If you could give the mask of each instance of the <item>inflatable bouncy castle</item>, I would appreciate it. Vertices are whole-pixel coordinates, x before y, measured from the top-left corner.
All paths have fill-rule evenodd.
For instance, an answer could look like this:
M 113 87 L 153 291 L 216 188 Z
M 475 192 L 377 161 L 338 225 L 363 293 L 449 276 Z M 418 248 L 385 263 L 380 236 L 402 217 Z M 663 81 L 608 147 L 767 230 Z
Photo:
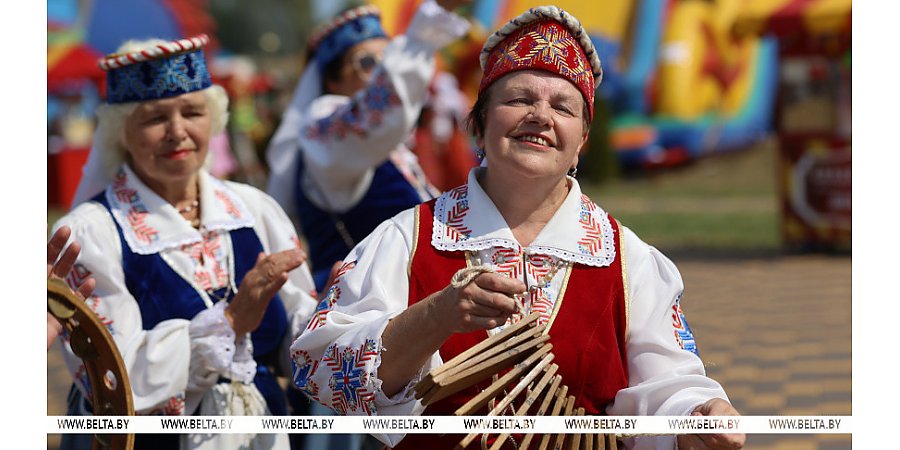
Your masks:
M 755 142 L 771 130 L 778 57 L 776 40 L 751 34 L 737 35 L 732 32 L 743 3 L 739 0 L 614 0 L 599 2 L 562 0 L 553 2 L 580 18 L 595 44 L 604 64 L 604 79 L 598 97 L 609 104 L 612 115 L 608 136 L 617 160 L 626 170 L 678 164 L 708 153 L 744 147 Z M 477 25 L 468 45 L 459 45 L 447 55 L 464 90 L 475 89 L 466 85 L 477 81 L 477 51 L 487 34 L 480 30 L 495 29 L 523 10 L 547 2 L 538 0 L 475 0 L 471 12 Z M 373 0 L 384 12 L 383 19 L 390 32 L 403 31 L 418 0 Z

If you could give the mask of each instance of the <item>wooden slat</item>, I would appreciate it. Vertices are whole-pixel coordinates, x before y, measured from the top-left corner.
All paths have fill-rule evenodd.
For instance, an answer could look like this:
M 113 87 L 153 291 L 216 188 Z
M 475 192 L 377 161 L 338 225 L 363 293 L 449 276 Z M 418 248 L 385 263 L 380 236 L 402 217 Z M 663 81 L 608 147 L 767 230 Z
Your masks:
M 570 450 L 581 450 L 580 446 L 582 435 L 576 433 L 571 436 L 572 439 L 570 440 L 569 447 Z M 574 410 L 572 415 L 577 416 L 584 416 L 584 408 L 579 407 Z M 573 403 L 574 405 L 574 397 L 571 397 Z
M 489 348 L 452 368 L 433 377 L 434 384 L 446 385 L 446 380 L 503 352 L 508 351 L 538 336 L 547 326 L 541 325 L 526 330 L 517 335 Z
M 470 414 L 483 406 L 492 398 L 496 397 L 503 389 L 528 370 L 549 352 L 552 348 L 552 344 L 547 343 L 520 363 L 515 365 L 511 370 L 457 410 L 454 414 L 458 416 Z
M 528 411 L 548 385 L 558 369 L 558 365 L 551 364 L 543 369 L 544 374 L 534 387 L 528 394 L 520 406 L 516 409 L 515 413 L 516 417 L 527 416 Z M 497 439 L 489 450 L 499 450 L 511 433 L 503 433 Z M 525 448 L 526 443 L 524 440 L 519 446 L 520 449 Z M 552 353 L 545 356 L 545 359 L 553 357 Z M 509 396 L 514 396 L 511 392 Z
M 480 363 L 461 372 L 453 375 L 439 383 L 422 399 L 422 403 L 427 406 L 488 378 L 508 368 L 513 367 L 521 361 L 526 360 L 543 346 L 548 345 L 549 335 L 536 336 L 536 337 Z
M 599 434 L 595 436 L 593 450 L 606 450 L 606 441 L 609 435 L 605 434 Z
M 540 315 L 536 312 L 524 318 L 518 322 L 507 327 L 498 333 L 482 341 L 459 354 L 455 357 L 429 372 L 429 375 L 435 376 L 465 361 L 471 357 L 483 351 L 491 346 L 502 342 L 508 338 L 515 335 L 524 328 L 529 325 L 536 322 Z
M 556 394 L 562 379 L 561 375 L 556 374 L 554 377 L 548 389 L 545 390 L 542 401 L 534 415 L 537 416 L 544 416 L 547 412 Z M 519 448 L 522 449 L 527 449 L 536 435 L 534 434 L 526 434 L 523 438 Z M 554 363 L 551 367 L 556 366 Z
M 564 385 L 561 385 L 555 395 L 555 400 L 550 415 L 553 416 L 557 416 L 564 410 L 564 406 L 566 402 L 568 387 Z M 556 442 L 559 438 L 560 435 L 547 434 L 543 436 L 538 450 L 546 450 L 549 448 L 555 448 Z

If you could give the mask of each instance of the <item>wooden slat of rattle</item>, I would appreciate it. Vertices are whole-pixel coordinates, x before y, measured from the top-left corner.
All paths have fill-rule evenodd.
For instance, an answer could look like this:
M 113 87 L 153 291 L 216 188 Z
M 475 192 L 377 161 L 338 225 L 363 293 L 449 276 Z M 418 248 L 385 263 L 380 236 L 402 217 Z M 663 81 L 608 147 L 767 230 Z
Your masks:
M 558 450 L 562 450 L 565 446 L 567 440 L 571 443 L 572 436 L 563 433 L 555 435 L 556 439 L 553 445 L 553 449 Z M 575 397 L 572 394 L 566 397 L 565 405 L 563 411 L 560 415 L 567 416 L 572 416 L 574 412 Z
M 484 406 L 490 399 L 495 397 L 507 386 L 528 370 L 552 349 L 552 344 L 547 343 L 529 356 L 522 362 L 515 365 L 505 374 L 483 391 L 471 399 L 454 413 L 456 416 L 467 415 Z
M 554 395 L 554 401 L 550 416 L 558 416 L 564 409 L 568 388 L 566 385 L 561 385 L 558 390 Z M 554 447 L 557 435 L 546 434 L 543 436 L 539 446 L 539 450 L 545 450 Z
M 610 435 L 604 434 L 600 434 L 595 437 L 593 450 L 606 450 L 606 441 Z
M 438 384 L 422 399 L 422 403 L 427 406 L 488 378 L 527 359 L 542 347 L 548 345 L 549 335 L 542 335 L 518 345 L 460 373 L 454 375 Z
M 490 347 L 466 361 L 456 366 L 437 375 L 433 379 L 434 383 L 440 385 L 446 385 L 446 380 L 497 355 L 510 350 L 524 343 L 540 337 L 539 335 L 546 327 L 546 325 L 539 325 L 526 330 L 519 334 L 496 345 Z
M 518 352 L 530 347 L 517 347 L 534 339 L 541 339 L 540 333 L 545 329 L 545 324 L 530 329 L 516 336 L 490 348 L 454 368 L 445 371 L 432 378 L 432 387 L 421 398 L 426 406 L 453 393 L 453 391 L 443 391 L 441 396 L 437 394 L 455 381 L 460 379 L 460 374 L 464 373 L 468 375 L 484 372 L 470 371 L 473 367 L 478 366 L 479 370 L 488 367 L 495 367 L 495 371 L 492 375 L 512 365 L 514 361 L 502 362 L 501 355 L 513 356 Z M 459 391 L 486 378 L 479 379 L 466 381 L 468 384 L 462 385 Z M 523 359 L 527 355 L 527 350 L 524 354 L 518 356 Z
M 526 327 L 536 322 L 540 314 L 538 313 L 533 313 L 518 322 L 507 327 L 499 333 L 484 340 L 464 351 L 440 366 L 433 369 L 419 382 L 415 388 L 417 394 L 417 398 L 422 398 L 427 391 L 431 389 L 434 377 L 464 362 L 474 355 L 475 355 L 494 345 L 498 344 L 515 335 Z
M 506 409 L 521 392 L 539 375 L 544 372 L 551 362 L 554 357 L 553 353 L 548 353 L 525 375 L 522 377 L 503 399 L 496 404 L 492 410 L 488 412 L 487 416 L 496 416 Z M 457 448 L 465 448 L 481 433 L 470 433 L 463 438 L 459 443 Z M 459 414 L 460 410 L 457 410 L 456 415 L 468 415 L 466 414 Z
M 561 375 L 556 374 L 554 377 L 549 387 L 544 393 L 542 401 L 534 415 L 537 416 L 544 416 L 550 407 L 553 399 L 555 399 L 556 394 L 562 379 Z M 520 449 L 527 449 L 536 435 L 534 434 L 528 434 L 524 436 L 520 445 Z
M 595 437 L 593 433 L 587 433 L 583 436 L 582 441 L 582 448 L 585 450 L 593 450 L 594 448 L 594 437 Z
M 522 343 L 462 372 L 457 373 L 435 385 L 422 399 L 422 403 L 427 406 L 477 383 L 486 380 L 504 370 L 514 366 L 527 358 L 541 347 L 547 343 L 549 336 L 543 335 Z
M 571 450 L 581 450 L 580 445 L 582 437 L 582 434 L 573 434 L 571 437 L 568 448 Z M 579 407 L 574 410 L 573 416 L 584 416 L 584 407 Z M 574 396 L 573 399 L 574 404 Z
M 527 394 L 523 402 L 515 412 L 515 416 L 520 417 L 527 416 L 528 411 L 556 374 L 559 365 L 551 364 L 544 369 L 544 374 L 535 386 L 533 390 Z M 489 450 L 499 450 L 511 433 L 502 433 Z M 524 439 L 518 448 L 522 449 L 527 448 Z M 545 359 L 552 356 L 552 354 L 548 354 Z

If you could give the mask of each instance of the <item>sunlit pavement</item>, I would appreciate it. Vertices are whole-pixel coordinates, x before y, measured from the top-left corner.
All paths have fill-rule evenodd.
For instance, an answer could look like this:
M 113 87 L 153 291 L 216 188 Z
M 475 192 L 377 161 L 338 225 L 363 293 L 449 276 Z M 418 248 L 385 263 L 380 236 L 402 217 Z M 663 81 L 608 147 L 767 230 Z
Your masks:
M 746 415 L 851 415 L 851 258 L 847 256 L 811 256 L 780 256 L 748 259 L 734 258 L 673 258 L 681 271 L 686 285 L 683 308 L 694 333 L 709 375 L 721 383 L 738 411 Z M 818 435 L 751 435 L 748 440 L 747 449 L 851 449 L 850 435 Z

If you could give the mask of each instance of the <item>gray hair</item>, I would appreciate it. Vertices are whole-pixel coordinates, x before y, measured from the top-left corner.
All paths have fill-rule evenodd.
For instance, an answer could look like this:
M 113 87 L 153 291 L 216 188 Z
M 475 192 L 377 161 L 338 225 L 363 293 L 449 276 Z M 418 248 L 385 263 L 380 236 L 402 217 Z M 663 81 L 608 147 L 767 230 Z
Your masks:
M 125 123 L 140 102 L 130 102 L 114 104 L 101 104 L 97 109 L 96 114 L 98 121 L 95 137 L 98 141 L 93 145 L 102 150 L 103 171 L 113 178 L 126 159 L 127 151 L 124 145 L 124 137 Z M 210 137 L 214 136 L 225 130 L 228 118 L 228 106 L 229 100 L 225 89 L 218 85 L 213 85 L 201 91 L 206 98 L 211 120 Z M 158 39 L 151 39 L 142 41 L 130 40 L 121 45 L 117 50 L 119 54 L 146 49 L 168 41 Z M 207 160 L 207 166 L 210 159 L 208 155 Z

